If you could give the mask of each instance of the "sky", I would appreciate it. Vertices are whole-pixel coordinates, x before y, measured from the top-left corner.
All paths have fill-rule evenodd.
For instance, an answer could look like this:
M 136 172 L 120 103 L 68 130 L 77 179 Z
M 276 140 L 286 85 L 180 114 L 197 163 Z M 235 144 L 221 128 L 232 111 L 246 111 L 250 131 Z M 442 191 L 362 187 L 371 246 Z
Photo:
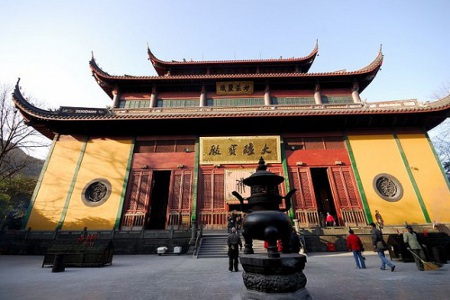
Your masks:
M 319 54 L 309 72 L 328 72 L 345 69 L 351 71 L 363 68 L 374 60 L 381 48 L 384 55 L 383 66 L 373 81 L 361 94 L 361 98 L 370 102 L 409 99 L 422 101 L 435 100 L 437 94 L 442 98 L 450 88 L 450 1 L 396 0 L 363 1 L 341 0 L 309 0 L 214 0 L 76 0 L 0 0 L 0 84 L 15 84 L 19 77 L 23 93 L 41 103 L 41 109 L 55 109 L 61 106 L 96 107 L 104 108 L 113 102 L 96 83 L 89 68 L 89 61 L 93 54 L 100 68 L 112 75 L 152 76 L 157 75 L 148 59 L 147 46 L 161 60 L 232 60 L 307 56 L 319 41 Z

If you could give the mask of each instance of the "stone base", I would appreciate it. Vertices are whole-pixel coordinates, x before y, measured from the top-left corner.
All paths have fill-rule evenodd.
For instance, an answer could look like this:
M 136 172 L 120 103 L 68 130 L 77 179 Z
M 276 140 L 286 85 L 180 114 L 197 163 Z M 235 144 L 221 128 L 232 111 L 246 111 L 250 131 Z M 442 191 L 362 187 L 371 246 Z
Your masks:
M 242 255 L 239 259 L 244 270 L 243 277 L 244 284 L 248 291 L 256 292 L 271 295 L 271 296 L 279 294 L 289 297 L 301 290 L 304 290 L 307 282 L 306 277 L 303 272 L 306 261 L 306 256 L 297 254 L 284 254 L 278 258 L 272 258 L 265 255 Z M 294 298 L 279 298 L 282 299 L 296 299 Z M 253 298 L 256 299 L 266 299 L 264 298 Z
M 305 287 L 294 292 L 290 293 L 268 293 L 251 290 L 244 290 L 241 294 L 241 299 L 244 300 L 311 300 L 313 299 Z
M 253 290 L 268 293 L 287 293 L 294 292 L 300 289 L 305 287 L 307 281 L 306 277 L 302 272 L 298 272 L 293 274 L 281 275 L 266 275 L 243 272 L 243 278 L 244 284 L 248 290 Z

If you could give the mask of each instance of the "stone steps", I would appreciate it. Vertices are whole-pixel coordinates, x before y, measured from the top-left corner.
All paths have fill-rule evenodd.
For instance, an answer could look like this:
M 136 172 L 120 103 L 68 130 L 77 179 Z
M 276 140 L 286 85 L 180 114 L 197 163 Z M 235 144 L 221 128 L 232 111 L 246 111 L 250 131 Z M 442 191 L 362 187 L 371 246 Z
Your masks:
M 198 250 L 197 251 L 197 258 L 210 258 L 227 257 L 228 250 L 227 241 L 228 233 L 224 233 L 222 234 L 209 234 L 203 236 Z M 263 246 L 263 241 L 254 241 L 253 248 L 255 253 L 265 253 L 266 249 Z M 244 240 L 241 235 L 241 240 L 244 245 Z

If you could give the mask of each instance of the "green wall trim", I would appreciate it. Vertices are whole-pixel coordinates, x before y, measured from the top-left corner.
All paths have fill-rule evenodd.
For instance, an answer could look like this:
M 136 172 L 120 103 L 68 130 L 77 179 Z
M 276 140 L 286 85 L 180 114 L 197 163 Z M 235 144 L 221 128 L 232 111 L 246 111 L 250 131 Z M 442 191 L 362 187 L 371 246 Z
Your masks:
M 26 229 L 26 224 L 27 224 L 36 199 L 40 189 L 42 185 L 43 178 L 47 169 L 53 152 L 57 141 L 59 137 L 59 134 L 56 134 L 53 139 L 52 143 L 43 166 L 43 168 L 42 168 L 37 182 L 26 213 L 23 220 L 21 228 L 22 230 Z
M 57 229 L 61 229 L 63 225 L 67 212 L 70 201 L 74 188 L 78 174 L 79 171 L 81 166 L 82 160 L 83 160 L 89 138 L 90 137 L 86 136 L 84 138 L 84 142 L 80 151 L 79 157 L 76 165 L 75 169 L 69 189 L 63 209 L 61 214 L 59 223 L 58 224 Z
M 444 168 L 443 167 L 441 162 L 432 142 L 431 141 L 427 132 L 425 129 L 422 129 L 423 132 L 427 139 L 429 146 L 432 151 L 436 161 L 440 169 L 445 182 L 446 182 L 447 186 L 447 187 L 450 191 L 450 182 L 447 177 L 447 175 Z
M 125 202 L 126 192 L 127 188 L 132 165 L 134 150 L 136 142 L 136 137 L 133 137 L 132 142 L 130 149 L 129 154 L 124 181 L 122 186 L 122 190 L 121 194 L 115 222 L 114 226 L 114 230 L 120 228 L 120 222 L 123 210 L 124 200 Z
M 431 220 L 428 213 L 424 202 L 419 189 L 416 181 L 412 172 L 411 166 L 410 166 L 406 156 L 402 147 L 401 143 L 398 138 L 397 134 L 394 129 L 393 131 L 393 135 L 402 159 L 411 182 L 418 201 L 425 219 L 426 223 L 431 223 Z
M 200 152 L 199 137 L 196 137 L 195 146 L 194 162 L 193 179 L 192 200 L 191 216 L 191 220 L 192 222 L 196 222 L 197 221 L 197 217 L 198 185 L 199 170 Z
M 373 221 L 372 216 L 363 185 L 359 174 L 356 162 L 349 139 L 348 138 L 348 134 L 344 132 L 344 136 L 348 153 L 351 163 L 351 165 L 360 194 L 362 203 L 366 218 L 368 223 L 372 223 Z
M 280 136 L 280 143 L 281 155 L 282 165 L 284 176 L 284 180 L 286 192 L 287 194 L 290 190 L 290 183 L 288 169 L 284 146 L 284 141 L 282 136 Z M 291 220 L 295 219 L 295 214 L 292 201 L 292 196 L 289 200 L 290 204 L 290 208 L 288 212 L 289 216 Z

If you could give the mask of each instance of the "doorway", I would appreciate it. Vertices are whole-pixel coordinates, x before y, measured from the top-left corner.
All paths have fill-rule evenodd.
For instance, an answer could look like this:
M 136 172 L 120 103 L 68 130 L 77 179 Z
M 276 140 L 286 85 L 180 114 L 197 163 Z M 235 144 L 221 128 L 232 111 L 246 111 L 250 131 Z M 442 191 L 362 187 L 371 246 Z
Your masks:
M 314 189 L 321 226 L 325 228 L 325 217 L 328 211 L 335 219 L 338 223 L 338 218 L 334 201 L 332 194 L 327 172 L 327 168 L 311 168 L 311 175 Z
M 171 171 L 153 171 L 152 188 L 150 198 L 150 217 L 147 229 L 165 229 L 167 212 L 167 208 L 169 193 L 170 181 L 171 175 Z

